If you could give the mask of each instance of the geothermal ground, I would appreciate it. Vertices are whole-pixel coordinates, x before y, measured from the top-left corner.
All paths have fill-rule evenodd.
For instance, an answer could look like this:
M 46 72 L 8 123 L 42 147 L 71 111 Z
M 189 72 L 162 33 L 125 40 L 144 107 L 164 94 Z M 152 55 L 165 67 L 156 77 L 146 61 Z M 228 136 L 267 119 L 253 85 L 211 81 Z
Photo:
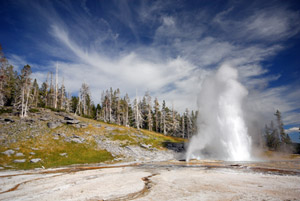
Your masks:
M 192 161 L 188 163 L 184 162 L 174 161 L 147 163 L 132 163 L 113 165 L 107 165 L 81 166 L 42 170 L 14 171 L 0 171 L 0 200 L 110 200 L 300 200 L 300 158 L 297 159 L 266 162 L 246 163 L 239 163 L 216 161 Z

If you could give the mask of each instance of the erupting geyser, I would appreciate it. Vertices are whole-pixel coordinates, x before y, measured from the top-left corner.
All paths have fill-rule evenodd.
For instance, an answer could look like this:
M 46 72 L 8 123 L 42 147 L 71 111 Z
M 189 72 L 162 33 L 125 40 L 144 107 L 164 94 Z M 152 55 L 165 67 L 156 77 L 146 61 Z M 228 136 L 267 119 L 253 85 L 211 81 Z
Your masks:
M 194 158 L 200 159 L 207 158 L 234 161 L 245 161 L 250 160 L 251 139 L 248 134 L 246 125 L 243 116 L 242 104 L 244 99 L 248 93 L 247 89 L 238 81 L 238 74 L 237 70 L 228 65 L 222 65 L 214 75 L 210 75 L 204 80 L 198 99 L 198 108 L 199 112 L 198 121 L 198 133 L 191 140 L 186 155 L 187 161 Z

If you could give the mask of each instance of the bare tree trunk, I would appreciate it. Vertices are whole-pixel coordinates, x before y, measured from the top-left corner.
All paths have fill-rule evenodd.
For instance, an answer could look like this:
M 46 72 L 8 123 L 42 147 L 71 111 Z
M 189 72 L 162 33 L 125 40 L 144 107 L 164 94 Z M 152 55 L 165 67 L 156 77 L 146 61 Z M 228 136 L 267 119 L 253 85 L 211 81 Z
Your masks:
M 25 117 L 27 117 L 28 106 L 29 102 L 30 90 L 30 84 L 27 89 L 27 93 L 25 105 L 24 116 Z
M 182 122 L 182 138 L 185 138 L 185 124 L 184 119 L 184 115 L 183 113 Z
M 55 84 L 55 97 L 54 104 L 54 108 L 57 109 L 58 95 L 58 66 L 56 63 L 56 69 Z
M 112 92 L 110 92 L 109 103 L 109 122 L 112 122 Z
M 25 86 L 22 86 L 21 99 L 21 112 L 20 117 L 23 118 L 24 116 L 24 107 L 25 109 L 24 104 L 25 96 L 24 98 L 25 94 L 25 90 L 24 92 L 25 88 Z

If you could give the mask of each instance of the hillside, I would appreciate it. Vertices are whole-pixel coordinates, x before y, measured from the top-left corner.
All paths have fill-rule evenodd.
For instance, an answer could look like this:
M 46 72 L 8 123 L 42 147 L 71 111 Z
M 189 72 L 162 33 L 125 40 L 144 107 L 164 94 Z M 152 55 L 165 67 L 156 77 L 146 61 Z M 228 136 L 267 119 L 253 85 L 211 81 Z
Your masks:
M 57 167 L 75 164 L 96 163 L 110 163 L 134 161 L 155 161 L 166 160 L 174 158 L 174 152 L 165 147 L 172 148 L 173 143 L 179 143 L 179 146 L 174 148 L 178 150 L 183 149 L 183 139 L 166 136 L 154 132 L 110 124 L 73 115 L 62 112 L 54 112 L 48 109 L 40 108 L 31 110 L 28 118 L 22 119 L 12 113 L 9 108 L 4 108 L 0 117 L 0 169 L 20 169 L 43 168 Z

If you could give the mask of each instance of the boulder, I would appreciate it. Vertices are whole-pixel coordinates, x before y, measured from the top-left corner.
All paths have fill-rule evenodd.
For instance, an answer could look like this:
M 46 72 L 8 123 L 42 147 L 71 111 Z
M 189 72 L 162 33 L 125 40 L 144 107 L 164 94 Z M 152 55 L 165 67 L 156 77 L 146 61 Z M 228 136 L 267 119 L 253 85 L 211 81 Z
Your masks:
M 44 121 L 49 121 L 51 119 L 48 117 L 42 117 L 40 118 L 39 119 L 39 120 Z
M 148 144 L 142 144 L 141 142 L 140 147 L 147 149 L 151 149 L 152 145 Z
M 8 150 L 7 150 L 1 153 L 7 155 L 8 156 L 12 155 L 16 152 L 15 151 L 10 149 Z
M 27 119 L 24 121 L 31 124 L 35 122 L 35 120 L 33 119 Z
M 99 128 L 103 127 L 102 126 L 101 124 L 97 124 L 95 125 L 94 126 L 94 127 Z
M 79 143 L 80 144 L 84 142 L 79 138 L 74 138 L 70 140 L 72 141 L 71 142 Z
M 70 116 L 64 116 L 64 120 L 76 120 L 76 119 Z
M 61 122 L 68 124 L 76 124 L 80 123 L 80 121 L 75 119 L 71 120 L 64 120 Z
M 16 156 L 17 157 L 21 157 L 25 155 L 22 153 L 16 153 L 15 157 Z
M 35 159 L 31 159 L 30 162 L 33 163 L 37 163 L 41 161 L 41 159 L 39 158 L 33 158 Z
M 85 139 L 81 137 L 74 134 L 73 135 L 71 141 L 71 142 L 80 143 L 80 144 L 84 142 Z
M 16 159 L 12 162 L 17 163 L 22 163 L 26 162 L 26 159 Z
M 47 125 L 49 128 L 54 129 L 60 126 L 61 124 L 61 122 L 48 122 Z
M 67 153 L 61 153 L 58 155 L 62 156 L 66 156 L 67 158 Z
M 6 124 L 16 122 L 12 119 L 8 118 L 0 118 L 0 123 L 2 123 Z
M 88 126 L 88 124 L 82 123 L 78 124 L 80 125 L 80 128 L 87 128 Z
M 185 150 L 184 143 L 167 142 L 166 142 L 163 143 L 164 147 L 166 147 L 168 149 L 172 150 L 176 152 L 184 152 Z
M 31 155 L 35 155 L 35 153 L 33 152 L 28 153 Z
M 54 137 L 65 137 L 67 136 L 63 133 L 56 133 L 52 134 Z
M 108 131 L 112 131 L 116 129 L 116 128 L 108 126 L 105 126 L 105 129 Z

